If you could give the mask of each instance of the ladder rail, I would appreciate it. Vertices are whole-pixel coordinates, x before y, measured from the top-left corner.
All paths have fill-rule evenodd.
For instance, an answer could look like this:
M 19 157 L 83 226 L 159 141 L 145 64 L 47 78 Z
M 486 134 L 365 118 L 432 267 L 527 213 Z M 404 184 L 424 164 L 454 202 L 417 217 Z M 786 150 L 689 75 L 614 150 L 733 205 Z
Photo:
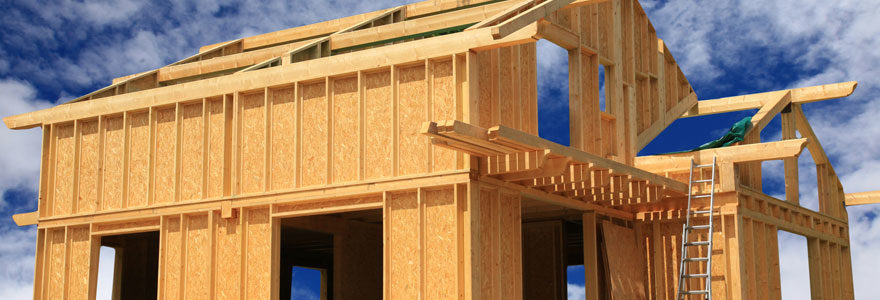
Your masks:
M 680 262 L 679 273 L 678 292 L 677 299 L 683 299 L 689 295 L 704 294 L 706 300 L 711 300 L 712 287 L 711 280 L 712 252 L 714 224 L 714 200 L 717 162 L 717 157 L 713 157 L 712 165 L 697 165 L 692 158 L 691 163 L 689 177 L 688 196 L 686 220 L 682 230 L 682 245 L 680 254 L 681 258 Z M 688 246 L 707 247 L 706 253 L 706 257 L 692 258 L 688 257 L 687 252 Z M 688 270 L 688 262 L 699 262 L 706 261 L 706 272 L 699 274 L 691 274 Z M 704 230 L 708 230 L 708 239 L 704 241 L 689 241 L 689 232 L 692 230 Z M 691 215 L 697 213 L 708 213 L 708 225 L 691 225 Z M 708 195 L 704 194 L 697 196 L 693 196 L 693 185 L 696 183 L 710 183 L 709 191 Z M 694 210 L 692 207 L 694 198 L 709 198 L 709 206 L 708 210 Z M 704 278 L 705 289 L 693 290 L 685 281 L 694 278 Z M 702 169 L 711 167 L 711 179 L 706 180 L 703 174 Z M 695 180 L 693 172 L 695 168 L 701 172 L 700 179 Z

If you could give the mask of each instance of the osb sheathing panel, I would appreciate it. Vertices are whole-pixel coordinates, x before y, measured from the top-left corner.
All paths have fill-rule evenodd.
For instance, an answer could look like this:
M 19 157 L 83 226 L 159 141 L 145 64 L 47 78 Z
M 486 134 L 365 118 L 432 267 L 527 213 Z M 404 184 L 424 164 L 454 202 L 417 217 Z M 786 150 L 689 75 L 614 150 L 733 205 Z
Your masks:
M 488 188 L 482 188 L 479 192 L 479 210 L 478 223 L 480 234 L 478 250 L 474 250 L 480 252 L 480 281 L 473 284 L 480 286 L 482 297 L 488 299 L 522 299 L 522 266 L 520 196 L 514 193 L 509 194 L 501 190 Z
M 287 189 L 295 187 L 296 181 L 296 147 L 299 137 L 297 133 L 297 103 L 294 87 L 283 88 L 270 90 L 271 102 L 271 153 L 271 167 L 270 171 L 271 177 L 270 189 Z
M 192 104 L 182 105 L 181 146 L 180 162 L 181 166 L 180 175 L 180 200 L 183 201 L 202 198 L 204 154 L 204 133 L 205 125 L 203 115 L 203 104 L 200 102 Z
M 445 189 L 441 190 L 430 190 L 425 192 L 423 225 L 424 230 L 425 250 L 424 266 L 425 278 L 426 299 L 454 299 L 457 295 L 457 265 L 458 261 L 457 240 L 457 209 L 453 189 Z
M 480 126 L 486 128 L 499 125 L 503 125 L 537 135 L 537 105 L 535 43 L 528 43 L 523 45 L 511 46 L 477 52 L 479 91 L 479 100 L 478 106 Z
M 224 219 L 215 213 L 216 226 L 215 237 L 215 245 L 216 257 L 214 266 L 216 274 L 214 274 L 215 282 L 214 289 L 215 299 L 220 300 L 236 300 L 240 299 L 241 291 L 241 259 L 242 233 L 240 217 Z
M 332 182 L 349 182 L 358 180 L 360 144 L 359 146 L 359 110 L 358 77 L 351 77 L 334 79 L 332 85 L 332 113 L 333 131 L 332 146 L 333 160 L 332 165 L 333 169 Z
M 419 132 L 422 122 L 427 121 L 427 104 L 425 64 L 399 68 L 398 83 L 398 113 L 399 171 L 398 175 L 414 174 L 427 172 L 428 144 L 426 139 Z
M 43 283 L 46 285 L 45 294 L 45 299 L 63 299 L 64 286 L 65 282 L 65 272 L 67 271 L 65 237 L 65 228 L 49 229 L 47 240 L 47 263 L 45 273 L 46 281 Z
M 245 299 L 269 299 L 271 294 L 271 282 L 272 254 L 271 243 L 272 237 L 271 226 L 271 222 L 268 208 L 246 209 L 245 249 L 246 253 L 245 274 Z
M 177 130 L 176 121 L 176 109 L 172 106 L 171 108 L 156 109 L 155 140 L 154 179 L 154 203 L 169 203 L 175 201 L 175 178 L 177 174 L 176 165 Z
M 120 116 L 106 118 L 102 121 L 104 138 L 102 167 L 103 171 L 102 177 L 102 193 L 100 207 L 101 210 L 109 210 L 122 208 L 124 185 L 125 141 L 124 117 Z
M 240 142 L 241 150 L 240 161 L 241 165 L 240 182 L 241 185 L 240 190 L 244 194 L 264 191 L 265 181 L 266 145 L 266 115 L 265 96 L 263 92 L 258 93 L 244 94 L 240 96 L 241 134 Z
M 68 229 L 68 252 L 69 258 L 67 279 L 68 277 L 68 300 L 80 299 L 85 300 L 89 299 L 89 286 L 91 259 L 91 239 L 88 226 L 81 227 L 72 227 Z
M 98 201 L 98 186 L 100 154 L 100 136 L 97 119 L 92 121 L 82 122 L 79 124 L 80 128 L 79 140 L 80 148 L 80 156 L 78 169 L 79 173 L 78 177 L 79 183 L 78 192 L 75 211 L 77 213 L 84 213 L 93 212 L 97 209 Z
M 638 257 L 641 250 L 637 244 L 637 239 L 633 230 L 628 228 L 615 225 L 609 222 L 603 222 L 602 229 L 607 259 L 608 278 L 611 283 L 611 289 L 612 299 L 647 299 L 645 291 L 645 271 L 644 260 L 631 258 Z
M 317 83 L 304 84 L 299 87 L 302 89 L 301 95 L 302 115 L 301 169 L 302 176 L 301 181 L 303 187 L 327 183 L 328 137 L 327 100 L 326 93 L 326 83 L 322 81 Z
M 447 60 L 431 62 L 431 106 L 431 119 L 436 120 L 449 120 L 456 119 L 456 112 L 459 109 L 456 104 L 456 94 L 455 83 L 453 73 L 453 60 Z M 453 170 L 456 166 L 456 154 L 454 150 L 433 146 L 432 149 L 432 171 Z
M 392 99 L 391 75 L 390 70 L 364 74 L 364 80 L 365 132 L 364 140 L 365 146 L 364 160 L 365 178 L 371 179 L 393 176 L 393 162 L 394 156 L 390 155 L 394 149 L 393 138 L 393 119 L 394 108 Z
M 150 112 L 130 113 L 128 127 L 130 144 L 129 151 L 128 191 L 126 207 L 139 207 L 148 205 L 149 195 L 150 167 L 151 139 Z
M 208 157 L 207 178 L 207 187 L 206 196 L 210 198 L 224 196 L 224 171 L 227 167 L 225 163 L 227 155 L 225 151 L 227 135 L 231 139 L 231 133 L 226 134 L 225 129 L 227 124 L 225 115 L 225 103 L 223 97 L 206 100 L 208 129 L 207 134 L 209 134 L 207 148 Z
M 161 234 L 162 238 L 162 249 L 160 249 L 160 262 L 161 266 L 160 277 L 160 299 L 168 300 L 181 299 L 182 293 L 182 288 L 183 270 L 182 266 L 185 247 L 182 240 L 183 236 L 181 229 L 181 219 L 178 217 L 165 218 Z
M 52 209 L 54 216 L 65 215 L 71 213 L 74 195 L 73 196 L 75 154 L 76 150 L 75 147 L 74 124 L 57 126 L 56 135 L 55 148 L 54 193 Z
M 392 194 L 386 199 L 385 218 L 384 226 L 388 229 L 385 237 L 386 251 L 385 264 L 389 267 L 385 270 L 386 290 L 386 299 L 418 299 L 420 295 L 421 284 L 420 280 L 422 269 L 420 253 L 421 246 L 420 239 L 420 218 L 418 198 L 418 194 L 414 192 L 408 193 Z
M 186 244 L 187 246 L 185 254 L 185 299 L 209 299 L 211 292 L 211 277 L 212 253 L 210 235 L 211 237 L 211 230 L 209 226 L 209 217 L 206 213 L 205 215 L 196 215 L 186 216 Z

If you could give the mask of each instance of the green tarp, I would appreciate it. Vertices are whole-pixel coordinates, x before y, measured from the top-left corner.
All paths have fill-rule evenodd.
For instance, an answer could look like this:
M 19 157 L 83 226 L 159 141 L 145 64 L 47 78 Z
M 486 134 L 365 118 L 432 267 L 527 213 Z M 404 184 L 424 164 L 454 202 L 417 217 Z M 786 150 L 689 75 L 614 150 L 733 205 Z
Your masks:
M 751 116 L 744 118 L 733 125 L 723 137 L 706 143 L 700 146 L 690 150 L 682 151 L 672 153 L 683 153 L 707 149 L 726 147 L 741 141 L 743 140 L 745 135 L 752 127 L 751 120 Z

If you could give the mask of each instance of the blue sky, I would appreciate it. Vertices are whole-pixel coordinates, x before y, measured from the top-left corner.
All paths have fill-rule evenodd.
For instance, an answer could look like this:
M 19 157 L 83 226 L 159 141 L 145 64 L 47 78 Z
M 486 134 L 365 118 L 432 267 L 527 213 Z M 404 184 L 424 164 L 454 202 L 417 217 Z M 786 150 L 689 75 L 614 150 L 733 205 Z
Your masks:
M 705 99 L 853 80 L 860 82 L 852 97 L 804 105 L 805 110 L 847 192 L 880 190 L 880 125 L 875 118 L 880 114 L 880 75 L 880 5 L 866 1 L 771 0 L 663 1 L 641 1 L 661 38 L 665 40 L 701 99 Z M 200 46 L 247 36 L 404 4 L 406 1 L 210 1 L 60 0 L 48 2 L 4 1 L 4 17 L 0 21 L 0 115 L 7 116 L 51 106 L 108 85 L 112 78 L 157 68 L 195 53 Z M 0 298 L 30 299 L 35 238 L 35 228 L 18 228 L 12 223 L 11 214 L 35 210 L 40 147 L 38 130 L 14 131 L 3 128 L 0 135 L 4 150 L 0 155 L 0 264 Z M 880 292 L 880 261 L 872 254 L 880 252 L 880 205 L 849 208 L 856 297 L 862 300 Z M 691 148 L 715 137 L 737 120 L 754 112 L 743 112 L 678 120 L 641 153 L 650 154 Z M 791 235 L 781 235 L 783 295 L 786 299 L 806 299 L 806 250 L 803 240 Z M 542 107 L 561 110 L 568 100 L 559 92 L 566 56 L 549 45 L 541 45 L 539 65 Z M 817 207 L 815 177 L 809 156 L 805 152 L 800 158 L 802 203 L 808 207 Z M 765 163 L 765 193 L 781 196 L 783 176 L 780 162 Z M 779 139 L 778 118 L 765 129 L 764 140 Z M 546 134 L 557 140 L 559 131 Z M 540 126 L 551 128 L 551 123 L 542 121 Z

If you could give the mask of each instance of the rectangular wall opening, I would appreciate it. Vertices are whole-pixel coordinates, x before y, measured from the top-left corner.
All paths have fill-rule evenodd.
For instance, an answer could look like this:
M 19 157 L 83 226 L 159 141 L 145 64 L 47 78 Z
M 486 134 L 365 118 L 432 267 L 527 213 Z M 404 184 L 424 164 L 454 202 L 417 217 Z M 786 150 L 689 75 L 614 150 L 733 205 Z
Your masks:
M 549 41 L 543 39 L 536 42 L 537 52 L 541 54 L 536 57 L 537 62 L 538 120 L 538 133 L 540 137 L 568 146 L 570 142 L 569 74 L 568 59 L 568 51 Z
M 599 88 L 599 105 L 600 105 L 599 109 L 602 111 L 607 112 L 606 107 L 606 93 L 605 82 L 607 82 L 606 78 L 607 74 L 605 70 L 605 65 L 599 64 L 598 74 Z
M 811 299 L 809 268 L 808 247 L 806 237 L 780 230 L 778 232 L 778 248 L 780 268 L 781 290 L 782 299 Z
M 382 299 L 382 210 L 367 210 L 352 212 L 313 216 L 286 218 L 280 220 L 280 257 L 279 261 L 280 279 L 279 290 L 280 299 L 364 299 Z
M 99 274 L 98 299 L 114 299 L 152 300 L 157 298 L 159 262 L 159 231 L 106 236 L 101 237 L 101 255 L 99 259 Z

